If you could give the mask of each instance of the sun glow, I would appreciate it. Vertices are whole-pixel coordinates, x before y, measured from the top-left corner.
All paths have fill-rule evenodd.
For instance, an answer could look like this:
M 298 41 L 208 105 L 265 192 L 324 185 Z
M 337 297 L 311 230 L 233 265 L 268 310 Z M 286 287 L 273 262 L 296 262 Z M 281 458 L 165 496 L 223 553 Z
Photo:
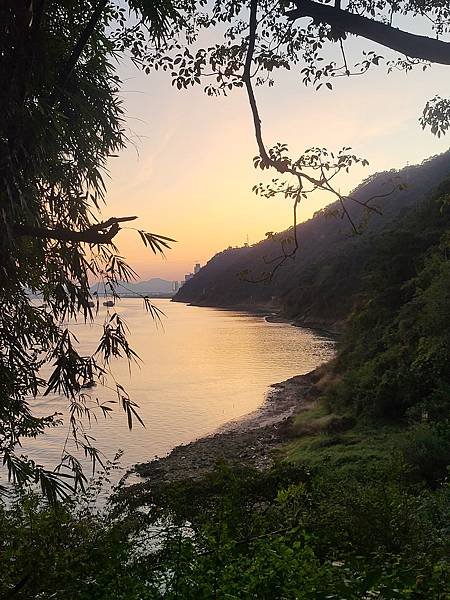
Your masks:
M 118 239 L 120 250 L 143 279 L 156 276 L 179 280 L 199 261 L 203 264 L 214 254 L 229 246 L 242 246 L 248 238 L 251 244 L 263 238 L 266 231 L 280 231 L 291 225 L 292 213 L 289 201 L 256 197 L 251 188 L 265 176 L 253 168 L 252 159 L 257 152 L 250 112 L 244 92 L 236 89 L 229 97 L 212 99 L 198 89 L 179 92 L 171 86 L 168 77 L 158 74 L 147 76 L 128 65 L 122 74 L 124 82 L 122 94 L 127 113 L 130 145 L 119 157 L 111 160 L 107 214 L 139 214 L 139 226 L 178 240 L 164 261 L 148 253 L 131 231 L 124 231 Z M 388 77 L 380 70 L 361 77 L 338 82 L 333 90 L 305 88 L 292 73 L 284 77 L 271 89 L 257 88 L 267 146 L 283 140 L 298 155 L 312 145 L 335 149 L 347 145 L 371 162 L 368 168 L 357 167 L 339 182 L 343 191 L 348 192 L 370 173 L 416 163 L 447 148 L 447 143 L 420 129 L 418 118 L 431 90 L 445 95 L 450 93 L 450 86 L 442 76 L 443 68 L 435 67 L 426 72 L 396 73 Z M 333 199 L 323 193 L 318 193 L 301 205 L 300 220 L 306 220 Z

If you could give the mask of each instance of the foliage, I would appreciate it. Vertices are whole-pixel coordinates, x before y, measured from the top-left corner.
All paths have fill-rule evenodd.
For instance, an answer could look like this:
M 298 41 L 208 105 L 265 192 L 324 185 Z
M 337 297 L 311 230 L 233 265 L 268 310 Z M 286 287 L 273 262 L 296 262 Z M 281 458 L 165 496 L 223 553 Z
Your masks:
M 264 473 L 222 465 L 203 480 L 182 482 L 152 489 L 150 503 L 141 495 L 146 511 L 125 510 L 128 503 L 123 500 L 116 511 L 94 512 L 88 505 L 48 507 L 29 494 L 0 513 L 0 527 L 3 549 L 0 559 L 0 591 L 4 597 L 16 585 L 17 597 L 95 599 L 220 598 L 286 598 L 355 600 L 365 598 L 448 600 L 448 565 L 445 561 L 448 508 L 448 486 L 433 492 L 405 483 L 392 463 L 385 468 L 347 476 L 328 470 L 311 475 L 306 468 L 286 465 Z
M 443 423 L 423 424 L 416 425 L 407 435 L 401 448 L 405 460 L 410 467 L 412 476 L 417 480 L 422 481 L 426 481 L 427 485 L 433 486 L 443 478 L 449 472 L 450 458 L 450 428 L 448 422 L 441 422 Z M 449 413 L 442 413 L 442 418 Z
M 85 600 L 96 598 L 137 598 L 142 585 L 125 567 L 132 548 L 128 540 L 131 529 L 126 523 L 111 520 L 106 509 L 102 512 L 96 508 L 99 493 L 116 464 L 106 465 L 106 470 L 84 494 L 78 496 L 76 504 L 73 500 L 50 505 L 39 495 L 18 490 L 16 497 L 10 500 L 7 508 L 4 504 L 0 509 L 0 537 L 2 548 L 0 576 L 0 596 L 6 598 L 65 598 Z
M 384 57 L 364 46 L 352 65 L 347 59 L 345 49 L 347 38 L 343 30 L 337 36 L 334 28 L 327 23 L 325 18 L 290 18 L 288 2 L 264 0 L 257 3 L 257 27 L 253 60 L 255 85 L 274 84 L 276 71 L 298 69 L 304 84 L 330 88 L 334 78 L 365 74 L 370 69 L 383 65 L 389 70 L 395 69 L 408 70 L 417 66 L 426 66 L 426 61 L 407 58 Z M 223 2 L 199 3 L 199 12 L 190 22 L 191 26 L 183 40 L 175 43 L 170 35 L 157 52 L 145 51 L 136 59 L 146 70 L 161 69 L 170 73 L 173 85 L 180 89 L 204 84 L 204 91 L 209 95 L 228 95 L 233 88 L 243 87 L 242 73 L 248 48 L 249 20 L 248 4 L 240 0 Z M 365 0 L 356 0 L 340 5 L 341 9 L 380 22 L 389 22 L 394 29 L 404 16 L 424 16 L 428 22 L 423 24 L 424 34 L 432 37 L 448 34 L 450 13 L 447 4 L 438 0 L 426 2 L 414 0 L 403 0 L 395 3 L 383 0 L 375 5 Z M 216 28 L 219 23 L 223 28 L 223 39 L 205 47 L 201 44 L 207 31 Z
M 337 370 L 343 374 L 341 381 L 331 388 L 328 395 L 332 405 L 351 407 L 357 412 L 380 417 L 397 418 L 408 416 L 417 419 L 441 419 L 443 414 L 448 414 L 448 388 L 450 381 L 449 361 L 450 343 L 448 326 L 449 318 L 450 263 L 448 257 L 450 216 L 448 199 L 449 185 L 447 181 L 442 185 L 434 198 L 398 230 L 387 235 L 373 248 L 373 258 L 366 272 L 366 291 L 350 322 L 342 341 L 337 362 Z
M 69 429 L 77 447 L 96 465 L 102 459 L 82 425 L 85 419 L 110 412 L 113 401 L 102 405 L 85 387 L 110 380 L 110 361 L 116 357 L 136 358 L 127 341 L 125 326 L 117 314 L 109 312 L 96 353 L 83 356 L 69 325 L 76 319 L 87 321 L 94 319 L 100 302 L 91 292 L 91 284 L 100 279 L 114 300 L 120 292 L 119 282 L 131 280 L 137 274 L 125 263 L 113 241 L 124 223 L 137 217 L 113 217 L 102 221 L 101 208 L 105 200 L 107 161 L 124 147 L 127 141 L 122 103 L 118 94 L 121 83 L 114 63 L 126 52 L 138 53 L 145 32 L 146 44 L 158 45 L 167 31 L 181 26 L 182 19 L 174 4 L 167 2 L 148 3 L 130 0 L 129 7 L 134 16 L 132 29 L 124 7 L 106 2 L 20 0 L 2 3 L 0 37 L 1 114 L 0 215 L 0 454 L 12 480 L 22 485 L 34 480 L 51 500 L 86 482 L 79 461 L 66 444 L 56 471 L 45 470 L 31 458 L 16 452 L 23 437 L 35 436 L 61 424 L 62 415 L 34 416 L 32 399 L 40 394 L 58 393 L 68 397 Z M 140 238 L 155 253 L 163 253 L 173 239 L 139 230 Z M 111 386 L 131 425 L 136 406 L 115 379 Z M 160 315 L 147 298 L 146 305 L 154 318 Z M 41 302 L 32 299 L 30 294 L 40 294 Z
M 450 102 L 448 99 L 444 99 L 436 95 L 434 98 L 428 101 L 424 109 L 420 122 L 424 130 L 429 125 L 431 132 L 439 137 L 448 131 L 450 124 Z

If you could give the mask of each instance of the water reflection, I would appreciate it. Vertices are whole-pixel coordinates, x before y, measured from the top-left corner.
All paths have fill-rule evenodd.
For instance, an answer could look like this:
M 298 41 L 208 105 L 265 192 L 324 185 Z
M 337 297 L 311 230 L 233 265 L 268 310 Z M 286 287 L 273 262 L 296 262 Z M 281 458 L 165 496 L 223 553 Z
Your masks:
M 151 319 L 144 311 L 140 299 L 124 299 L 114 308 L 129 325 L 131 344 L 143 360 L 140 366 L 133 365 L 130 375 L 126 361 L 115 361 L 113 367 L 115 376 L 140 406 L 139 412 L 145 423 L 145 429 L 136 424 L 132 432 L 128 430 L 125 417 L 116 408 L 113 418 L 93 423 L 90 433 L 96 438 L 96 444 L 108 458 L 112 458 L 119 447 L 124 450 L 123 464 L 128 465 L 164 454 L 178 444 L 188 442 L 252 411 L 262 404 L 269 386 L 294 375 L 308 372 L 332 356 L 334 342 L 309 330 L 297 328 L 281 323 L 267 323 L 263 317 L 240 312 L 194 307 L 162 300 L 154 301 L 167 315 L 163 328 L 157 329 Z M 50 466 L 58 462 L 67 428 L 63 426 L 34 441 L 27 442 L 25 449 L 43 464 Z M 84 353 L 93 352 L 97 346 L 106 309 L 102 307 L 94 325 L 74 324 L 71 328 L 76 334 Z M 41 415 L 56 411 L 66 412 L 67 401 L 57 395 L 34 400 L 34 405 Z M 98 386 L 90 392 L 101 401 L 114 398 L 114 393 Z

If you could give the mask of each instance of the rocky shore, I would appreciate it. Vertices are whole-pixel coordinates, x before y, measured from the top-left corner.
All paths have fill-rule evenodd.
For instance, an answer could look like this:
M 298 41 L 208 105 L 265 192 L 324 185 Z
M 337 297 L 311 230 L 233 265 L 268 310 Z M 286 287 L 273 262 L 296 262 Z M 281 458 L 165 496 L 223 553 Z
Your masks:
M 274 450 L 290 436 L 292 416 L 298 411 L 313 392 L 313 386 L 317 379 L 317 370 L 305 375 L 297 376 L 273 385 L 265 403 L 260 409 L 238 421 L 229 423 L 213 434 L 174 448 L 168 456 L 135 465 L 134 471 L 147 482 L 166 482 L 189 478 L 199 478 L 209 471 L 219 462 L 224 460 L 264 469 L 270 466 L 274 460 Z

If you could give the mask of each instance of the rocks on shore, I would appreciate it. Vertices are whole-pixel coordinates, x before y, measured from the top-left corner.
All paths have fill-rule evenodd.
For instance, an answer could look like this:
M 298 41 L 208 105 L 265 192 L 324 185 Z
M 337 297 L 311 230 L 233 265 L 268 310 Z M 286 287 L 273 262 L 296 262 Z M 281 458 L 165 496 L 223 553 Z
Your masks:
M 220 461 L 236 462 L 261 469 L 269 468 L 273 463 L 273 456 L 275 448 L 288 438 L 290 433 L 292 416 L 311 392 L 315 379 L 315 371 L 308 374 L 291 378 L 284 382 L 273 385 L 265 406 L 240 421 L 225 426 L 220 432 L 174 448 L 168 456 L 135 465 L 135 472 L 148 481 L 169 482 L 189 478 L 199 478 L 212 469 Z

